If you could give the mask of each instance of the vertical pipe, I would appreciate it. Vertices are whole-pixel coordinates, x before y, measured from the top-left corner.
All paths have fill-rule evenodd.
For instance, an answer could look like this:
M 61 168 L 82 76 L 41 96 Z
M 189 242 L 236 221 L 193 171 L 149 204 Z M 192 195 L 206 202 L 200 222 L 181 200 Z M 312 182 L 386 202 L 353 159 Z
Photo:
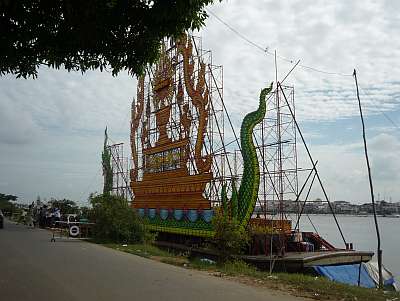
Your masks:
M 269 274 L 272 274 L 273 266 L 273 254 L 272 256 L 273 248 L 273 234 L 274 234 L 272 230 L 272 233 L 270 235 L 270 261 L 269 259 L 270 267 Z
M 294 134 L 294 142 L 295 170 L 295 186 L 296 192 L 295 190 L 296 198 L 299 194 L 299 190 L 298 173 L 298 166 L 297 147 L 297 138 L 296 133 L 297 133 L 295 125 L 292 117 L 292 130 Z M 295 117 L 296 115 L 294 95 L 294 87 L 293 89 L 292 99 L 293 113 Z M 300 203 L 298 198 L 297 205 L 297 215 L 299 218 L 300 208 Z
M 262 165 L 263 170 L 262 173 L 263 189 L 264 209 L 263 207 L 264 218 L 266 221 L 267 217 L 267 204 L 266 185 L 266 175 L 265 164 Z M 266 154 L 265 153 L 265 138 L 264 133 L 265 119 L 263 119 L 261 125 L 262 144 L 262 151 L 263 161 L 264 159 Z
M 281 230 L 280 237 L 280 250 L 282 255 L 285 250 L 284 241 L 284 221 L 283 198 L 283 173 L 282 156 L 281 121 L 280 103 L 278 85 L 279 87 L 278 76 L 277 64 L 277 60 L 276 49 L 274 53 L 275 55 L 275 74 L 277 87 L 276 92 L 277 119 L 277 134 L 278 142 L 277 140 L 278 146 L 278 181 L 279 197 L 278 195 L 279 201 L 279 220 Z
M 377 250 L 379 277 L 379 288 L 381 289 L 383 288 L 382 269 L 382 257 L 381 242 L 378 222 L 376 212 L 376 208 L 375 204 L 373 186 L 371 173 L 368 154 L 367 150 L 367 146 L 365 128 L 364 120 L 362 110 L 357 79 L 356 70 L 354 69 L 353 75 L 355 80 L 357 96 L 362 127 L 363 134 L 364 150 L 365 154 L 369 180 L 370 191 L 374 217 L 375 226 L 377 238 Z
M 361 277 L 361 273 L 362 261 L 362 255 L 361 257 L 359 266 L 358 277 L 358 286 L 360 286 Z
M 300 210 L 298 216 L 295 227 L 293 228 L 296 230 L 298 226 L 300 229 L 300 219 L 302 215 L 308 198 L 312 188 L 316 175 L 316 173 L 314 173 L 312 180 L 305 198 Z M 307 179 L 304 184 L 301 191 L 302 191 L 305 186 L 306 185 L 308 180 L 311 175 L 315 170 L 315 166 L 311 171 L 307 178 Z M 298 197 L 296 201 L 299 203 L 299 199 Z M 299 228 L 298 230 L 300 230 Z

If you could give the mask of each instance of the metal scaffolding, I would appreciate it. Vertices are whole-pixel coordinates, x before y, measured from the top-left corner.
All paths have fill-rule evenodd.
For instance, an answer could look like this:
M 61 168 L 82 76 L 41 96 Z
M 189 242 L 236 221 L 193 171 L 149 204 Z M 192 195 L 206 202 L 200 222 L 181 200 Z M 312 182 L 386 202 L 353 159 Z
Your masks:
M 204 195 L 214 206 L 219 204 L 222 184 L 228 182 L 233 176 L 233 170 L 227 156 L 225 144 L 224 127 L 223 82 L 223 71 L 222 66 L 213 65 L 211 51 L 203 49 L 201 39 L 197 37 L 191 36 L 195 55 L 193 56 L 194 76 L 193 81 L 197 82 L 200 69 L 200 63 L 204 63 L 206 67 L 205 76 L 206 84 L 209 94 L 209 104 L 207 108 L 208 118 L 203 142 L 202 155 L 209 155 L 213 157 L 211 169 L 214 176 L 212 181 L 207 185 Z M 194 151 L 199 127 L 199 116 L 197 111 L 185 89 L 181 89 L 184 70 L 183 61 L 179 60 L 178 50 L 174 42 L 170 40 L 165 40 L 164 45 L 169 62 L 173 64 L 174 73 L 172 77 L 174 90 L 171 102 L 171 115 L 167 127 L 168 136 L 174 140 L 185 137 L 189 139 L 189 156 L 187 167 L 190 175 L 197 173 L 194 155 Z M 157 65 L 147 67 L 144 83 L 144 94 L 145 106 L 142 114 L 146 124 L 146 129 L 142 122 L 135 132 L 135 145 L 138 158 L 138 167 L 133 162 L 131 166 L 137 170 L 137 181 L 143 180 L 144 158 L 142 144 L 155 145 L 159 135 L 155 115 L 158 108 L 153 101 L 153 89 Z M 187 110 L 189 114 L 191 125 L 189 133 L 185 133 L 181 120 L 183 110 Z M 134 100 L 132 108 L 136 107 Z
M 111 156 L 111 162 L 113 177 L 112 194 L 122 197 L 128 200 L 132 199 L 131 198 L 131 192 L 129 184 L 129 161 L 127 157 L 124 157 L 123 143 L 113 144 L 108 146 Z
M 285 212 L 285 202 L 297 200 L 298 192 L 298 165 L 297 158 L 296 129 L 294 120 L 286 103 L 282 101 L 283 97 L 281 93 L 285 93 L 294 112 L 294 87 L 283 86 L 283 91 L 277 89 L 273 95 L 268 99 L 266 116 L 263 121 L 255 130 L 255 135 L 258 142 L 259 154 L 261 165 L 260 167 L 261 173 L 259 197 L 261 208 L 264 215 L 278 213 L 280 221 L 286 219 Z
M 264 218 L 282 220 L 288 219 L 286 208 L 288 201 L 294 201 L 298 199 L 299 188 L 298 173 L 301 170 L 298 168 L 296 130 L 295 119 L 292 115 L 287 104 L 283 100 L 283 94 L 284 92 L 293 111 L 295 107 L 294 88 L 289 86 L 282 86 L 283 91 L 276 89 L 267 100 L 267 111 L 265 117 L 261 123 L 254 128 L 253 140 L 257 148 L 260 167 L 260 184 L 257 202 L 255 212 L 259 217 Z M 240 181 L 242 172 L 242 159 L 240 150 L 236 150 L 233 157 L 234 167 L 236 176 Z

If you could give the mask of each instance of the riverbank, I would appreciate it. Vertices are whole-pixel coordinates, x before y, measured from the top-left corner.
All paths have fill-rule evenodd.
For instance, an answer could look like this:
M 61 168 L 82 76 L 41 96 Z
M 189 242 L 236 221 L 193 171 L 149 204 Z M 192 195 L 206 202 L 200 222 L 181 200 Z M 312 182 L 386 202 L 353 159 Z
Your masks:
M 280 291 L 284 291 L 294 296 L 310 298 L 317 300 L 329 300 L 352 301 L 356 300 L 375 301 L 400 300 L 400 293 L 380 291 L 376 289 L 370 289 L 352 286 L 333 282 L 321 277 L 316 277 L 300 274 L 274 273 L 271 275 L 265 272 L 261 272 L 241 261 L 230 262 L 223 265 L 218 265 L 210 260 L 202 260 L 198 258 L 189 258 L 189 254 L 181 253 L 175 253 L 172 251 L 163 250 L 151 245 L 136 244 L 132 245 L 110 244 L 102 244 L 103 246 L 124 252 L 148 258 L 154 260 L 188 269 L 194 269 L 203 271 L 215 277 L 222 277 L 234 281 L 253 286 L 264 287 Z

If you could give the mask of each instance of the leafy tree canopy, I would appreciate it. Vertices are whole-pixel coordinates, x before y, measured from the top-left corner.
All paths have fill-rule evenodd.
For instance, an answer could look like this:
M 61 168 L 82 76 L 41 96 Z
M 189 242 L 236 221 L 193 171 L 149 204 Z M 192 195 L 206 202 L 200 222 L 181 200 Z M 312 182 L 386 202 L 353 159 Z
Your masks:
M 59 200 L 55 199 L 51 199 L 49 203 L 50 203 L 53 208 L 57 208 L 60 209 L 61 214 L 75 214 L 79 212 L 79 209 L 75 202 L 71 200 L 65 199 L 61 199 Z
M 13 201 L 16 201 L 18 197 L 13 195 L 6 194 L 0 193 L 0 210 L 6 211 L 11 213 L 14 210 L 15 206 L 15 204 L 11 202 Z
M 158 55 L 160 40 L 164 37 L 175 37 L 187 29 L 196 29 L 203 25 L 207 15 L 204 9 L 206 5 L 210 4 L 214 0 L 153 0 L 87 0 L 83 1 L 63 0 L 54 0 L 50 1 L 40 0 L 0 0 L 0 76 L 9 73 L 14 74 L 18 77 L 36 77 L 38 67 L 42 64 L 58 69 L 63 66 L 69 71 L 82 71 L 111 68 L 113 76 L 126 69 L 130 74 L 141 74 L 146 64 L 154 62 Z
M 16 201 L 18 197 L 13 195 L 11 195 L 0 193 L 0 201 Z

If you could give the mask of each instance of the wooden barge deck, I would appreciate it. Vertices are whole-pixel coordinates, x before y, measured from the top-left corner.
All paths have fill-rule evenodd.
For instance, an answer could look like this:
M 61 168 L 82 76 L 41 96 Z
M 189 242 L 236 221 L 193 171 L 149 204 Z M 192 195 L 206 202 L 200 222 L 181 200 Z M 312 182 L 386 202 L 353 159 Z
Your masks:
M 293 272 L 298 272 L 317 265 L 336 265 L 357 264 L 361 262 L 367 262 L 371 260 L 375 252 L 365 251 L 330 250 L 332 251 L 306 252 L 289 252 L 282 256 L 267 256 L 263 255 L 249 256 L 251 255 L 240 256 L 243 260 L 258 267 L 260 270 L 269 270 L 271 261 L 272 260 L 274 266 L 274 270 Z
M 288 252 L 283 256 L 272 255 L 272 257 L 267 255 L 242 255 L 237 257 L 255 266 L 261 270 L 269 270 L 271 261 L 272 260 L 275 271 L 300 272 L 308 269 L 316 265 L 336 265 L 357 264 L 361 262 L 367 262 L 371 260 L 375 252 L 365 251 L 343 250 L 330 250 L 328 251 L 304 252 Z M 163 248 L 168 248 L 188 252 L 194 257 L 205 257 L 213 260 L 217 259 L 217 255 L 213 250 L 190 247 L 186 245 L 162 241 L 156 241 L 156 245 Z

